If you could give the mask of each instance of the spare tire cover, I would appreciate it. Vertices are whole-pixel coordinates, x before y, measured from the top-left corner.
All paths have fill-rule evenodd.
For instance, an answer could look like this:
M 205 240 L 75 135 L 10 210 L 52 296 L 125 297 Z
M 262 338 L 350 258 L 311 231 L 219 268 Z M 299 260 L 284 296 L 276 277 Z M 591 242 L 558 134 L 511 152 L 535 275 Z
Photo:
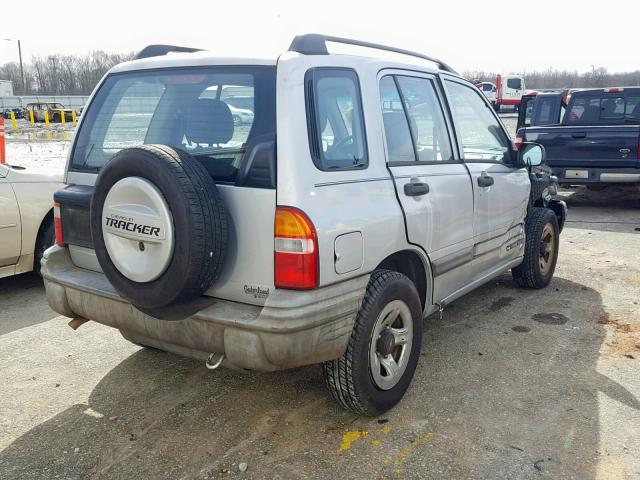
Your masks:
M 200 296 L 219 276 L 227 252 L 228 234 L 228 218 L 221 196 L 207 170 L 195 159 L 186 152 L 163 145 L 145 145 L 125 149 L 116 154 L 102 169 L 96 180 L 91 206 L 91 229 L 95 251 L 102 270 L 119 294 L 140 309 L 155 309 L 188 302 Z

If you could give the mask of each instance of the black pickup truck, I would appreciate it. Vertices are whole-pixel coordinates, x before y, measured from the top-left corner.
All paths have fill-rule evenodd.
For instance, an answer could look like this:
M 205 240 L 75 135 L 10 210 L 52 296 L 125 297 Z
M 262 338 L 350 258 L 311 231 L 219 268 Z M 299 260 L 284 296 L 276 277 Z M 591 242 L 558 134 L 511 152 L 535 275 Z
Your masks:
M 516 143 L 533 142 L 542 144 L 546 151 L 546 162 L 562 185 L 586 185 L 595 187 L 610 184 L 640 184 L 640 87 L 592 89 L 571 92 L 543 93 L 524 97 L 519 113 Z M 568 105 L 565 99 L 570 95 Z

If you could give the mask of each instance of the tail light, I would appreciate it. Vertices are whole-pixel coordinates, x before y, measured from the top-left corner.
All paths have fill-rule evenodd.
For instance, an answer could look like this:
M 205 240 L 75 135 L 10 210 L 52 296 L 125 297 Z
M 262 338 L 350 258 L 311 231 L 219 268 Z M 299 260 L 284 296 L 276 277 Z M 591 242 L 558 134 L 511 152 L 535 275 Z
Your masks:
M 523 137 L 519 136 L 518 135 L 515 139 L 514 143 L 516 150 L 517 148 L 518 150 L 524 141 Z
M 318 263 L 319 259 L 317 235 L 313 224 L 303 211 L 291 207 L 278 207 L 275 214 L 274 237 L 274 258 L 275 284 L 276 288 L 297 289 L 311 289 L 317 287 L 319 282 L 319 275 Z
M 54 219 L 55 241 L 56 245 L 60 246 L 64 246 L 64 239 L 63 235 L 61 219 L 60 210 L 60 205 L 58 202 L 54 202 Z

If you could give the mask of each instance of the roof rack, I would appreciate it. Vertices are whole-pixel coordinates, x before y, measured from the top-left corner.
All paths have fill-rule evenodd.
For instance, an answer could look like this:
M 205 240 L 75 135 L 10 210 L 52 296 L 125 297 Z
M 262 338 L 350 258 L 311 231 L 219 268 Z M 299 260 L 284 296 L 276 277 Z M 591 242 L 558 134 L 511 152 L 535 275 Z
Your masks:
M 173 45 L 155 44 L 154 45 L 150 45 L 142 49 L 134 58 L 134 60 L 165 55 L 171 52 L 176 52 L 191 53 L 199 51 L 202 51 L 202 49 L 186 47 L 177 46 Z
M 439 69 L 458 75 L 457 72 L 447 64 L 435 58 L 420 53 L 407 50 L 384 45 L 345 38 L 319 34 L 305 34 L 294 37 L 288 51 L 294 51 L 306 55 L 328 55 L 329 53 L 327 49 L 326 42 L 338 43 L 358 46 L 394 52 L 427 60 L 436 64 Z

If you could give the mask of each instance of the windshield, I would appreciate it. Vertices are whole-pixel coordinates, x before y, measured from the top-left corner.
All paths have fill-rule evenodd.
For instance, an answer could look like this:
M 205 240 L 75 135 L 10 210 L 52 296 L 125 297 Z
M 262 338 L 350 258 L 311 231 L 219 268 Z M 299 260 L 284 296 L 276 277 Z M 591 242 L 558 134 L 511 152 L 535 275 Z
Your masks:
M 216 180 L 227 182 L 235 181 L 240 163 L 253 139 L 267 135 L 275 141 L 275 67 L 215 67 L 211 68 L 185 68 L 124 73 L 108 76 L 87 111 L 74 148 L 71 166 L 72 170 L 97 172 L 110 158 L 122 149 L 142 144 L 163 144 L 184 150 L 199 159 Z

